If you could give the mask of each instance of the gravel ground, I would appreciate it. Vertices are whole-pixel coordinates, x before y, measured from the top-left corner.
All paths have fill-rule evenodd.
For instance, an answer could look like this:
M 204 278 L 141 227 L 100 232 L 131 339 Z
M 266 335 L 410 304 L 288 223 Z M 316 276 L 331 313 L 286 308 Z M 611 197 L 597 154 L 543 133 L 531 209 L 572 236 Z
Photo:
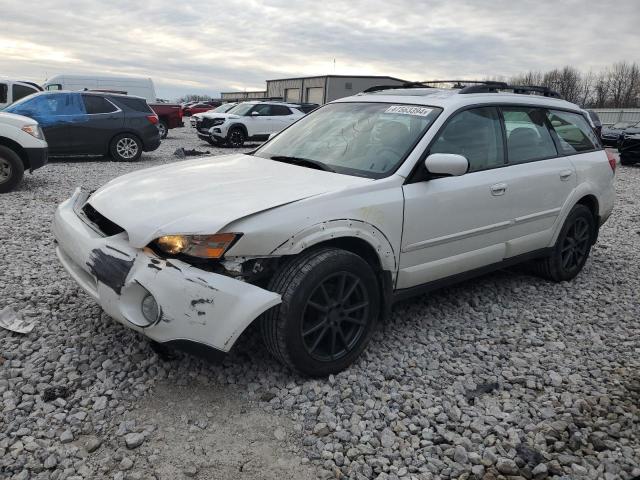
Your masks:
M 248 332 L 222 364 L 213 365 L 185 355 L 159 359 L 145 338 L 110 319 L 69 279 L 54 256 L 50 225 L 54 209 L 78 184 L 92 189 L 125 172 L 178 160 L 171 155 L 177 147 L 196 148 L 219 154 L 228 152 L 199 142 L 189 127 L 172 131 L 160 149 L 131 164 L 102 161 L 55 162 L 27 177 L 20 190 L 0 197 L 0 309 L 10 305 L 38 323 L 26 336 L 0 330 L 0 387 L 2 415 L 0 433 L 0 478 L 37 479 L 314 478 L 387 479 L 512 478 L 630 479 L 640 474 L 640 272 L 640 167 L 618 168 L 618 204 L 582 274 L 571 283 L 551 284 L 516 270 L 504 271 L 396 305 L 390 322 L 376 334 L 364 357 L 349 370 L 321 381 L 297 377 L 269 357 L 255 332 Z

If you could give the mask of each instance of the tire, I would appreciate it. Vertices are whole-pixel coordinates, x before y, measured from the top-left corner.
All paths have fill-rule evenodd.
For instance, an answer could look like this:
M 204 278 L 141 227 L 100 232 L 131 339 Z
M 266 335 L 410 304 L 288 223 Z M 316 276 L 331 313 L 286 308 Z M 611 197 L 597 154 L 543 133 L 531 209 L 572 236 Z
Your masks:
M 24 165 L 20 157 L 12 150 L 7 147 L 0 146 L 0 193 L 6 193 L 11 191 L 19 185 L 24 175 Z
M 538 260 L 533 264 L 534 272 L 541 277 L 557 282 L 571 280 L 581 271 L 589 255 L 591 247 L 594 241 L 596 230 L 595 220 L 590 210 L 584 205 L 576 204 L 570 212 L 560 232 L 552 253 L 547 257 Z
M 281 294 L 282 300 L 281 304 L 271 309 L 262 317 L 260 325 L 263 338 L 269 352 L 282 363 L 303 374 L 311 376 L 324 376 L 341 371 L 351 364 L 363 352 L 374 331 L 380 308 L 380 292 L 375 273 L 365 260 L 353 253 L 336 248 L 321 248 L 302 253 L 287 264 L 271 279 L 268 290 Z
M 636 163 L 637 162 L 630 157 L 631 156 L 620 154 L 620 164 L 625 166 L 632 165 Z
M 165 139 L 168 135 L 168 131 L 169 131 L 167 124 L 162 120 L 160 120 L 158 124 L 158 128 L 160 135 L 161 139 Z
M 226 145 L 233 148 L 238 148 L 242 147 L 244 143 L 246 138 L 243 130 L 239 127 L 235 127 L 228 132 L 226 141 Z
M 142 153 L 142 144 L 138 137 L 129 133 L 126 133 L 115 136 L 110 145 L 110 154 L 113 160 L 123 162 L 131 162 L 139 160 Z

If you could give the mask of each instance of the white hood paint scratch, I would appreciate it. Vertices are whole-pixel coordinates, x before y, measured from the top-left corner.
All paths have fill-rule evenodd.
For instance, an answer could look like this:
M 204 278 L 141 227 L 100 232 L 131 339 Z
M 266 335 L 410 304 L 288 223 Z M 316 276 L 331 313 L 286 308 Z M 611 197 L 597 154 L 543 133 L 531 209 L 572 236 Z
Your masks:
M 233 221 L 276 207 L 318 195 L 371 182 L 371 179 L 333 173 L 292 165 L 243 154 L 236 154 L 220 157 L 205 157 L 138 171 L 116 178 L 90 196 L 89 203 L 100 213 L 127 231 L 131 245 L 140 249 L 158 236 L 171 234 L 211 234 L 216 233 Z

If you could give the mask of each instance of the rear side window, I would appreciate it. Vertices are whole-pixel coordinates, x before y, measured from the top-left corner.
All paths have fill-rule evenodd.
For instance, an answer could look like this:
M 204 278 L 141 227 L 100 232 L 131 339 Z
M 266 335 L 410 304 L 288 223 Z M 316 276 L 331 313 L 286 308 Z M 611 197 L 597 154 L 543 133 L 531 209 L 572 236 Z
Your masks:
M 595 150 L 599 146 L 599 142 L 594 131 L 583 116 L 576 113 L 552 110 L 548 114 L 549 121 L 558 137 L 560 150 L 562 154 L 571 154 Z
M 103 97 L 92 95 L 83 95 L 83 99 L 86 111 L 89 114 L 98 114 L 111 113 L 116 111 L 118 109 L 114 105 Z
M 291 110 L 287 107 L 280 105 L 275 105 L 271 106 L 271 115 L 278 116 L 283 116 L 290 115 L 292 114 Z
M 516 164 L 558 156 L 552 136 L 548 129 L 546 119 L 546 112 L 540 108 L 520 107 L 504 107 L 502 110 L 506 128 L 508 160 L 510 164 Z
M 504 165 L 504 156 L 501 125 L 497 109 L 493 107 L 483 107 L 462 111 L 454 116 L 440 133 L 431 148 L 429 153 L 449 153 L 462 155 L 466 157 L 470 165 L 469 172 L 476 171 Z
M 154 113 L 145 100 L 140 98 L 128 97 L 113 97 L 115 102 L 124 106 L 131 110 L 144 113 Z
M 2 83 L 0 83 L 0 103 L 6 103 L 7 101 L 8 88 L 6 84 Z
M 12 87 L 13 100 L 14 102 L 20 99 L 37 92 L 38 90 L 34 89 L 34 88 L 23 85 L 18 84 L 14 84 Z

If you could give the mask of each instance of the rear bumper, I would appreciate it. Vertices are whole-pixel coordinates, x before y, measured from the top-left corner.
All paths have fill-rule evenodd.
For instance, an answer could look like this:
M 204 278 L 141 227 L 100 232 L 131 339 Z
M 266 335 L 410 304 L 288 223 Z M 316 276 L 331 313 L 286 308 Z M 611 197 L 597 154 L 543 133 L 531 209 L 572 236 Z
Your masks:
M 148 249 L 136 249 L 130 246 L 125 232 L 111 237 L 103 237 L 75 213 L 86 201 L 87 196 L 78 189 L 71 198 L 60 205 L 55 214 L 53 229 L 57 243 L 56 252 L 61 263 L 74 280 L 114 319 L 158 342 L 193 342 L 227 353 L 247 326 L 263 312 L 280 303 L 280 295 L 231 278 L 198 269 L 182 261 L 162 259 Z M 148 321 L 142 313 L 142 299 L 151 294 L 159 306 L 160 315 L 156 321 Z
M 47 164 L 48 160 L 48 147 L 42 148 L 26 148 L 24 149 L 26 153 L 29 164 L 29 169 L 32 173 L 32 171 L 41 167 Z
M 154 137 L 146 140 L 143 145 L 143 150 L 144 152 L 148 152 L 156 150 L 160 146 L 161 142 L 161 140 L 159 134 L 157 137 Z

